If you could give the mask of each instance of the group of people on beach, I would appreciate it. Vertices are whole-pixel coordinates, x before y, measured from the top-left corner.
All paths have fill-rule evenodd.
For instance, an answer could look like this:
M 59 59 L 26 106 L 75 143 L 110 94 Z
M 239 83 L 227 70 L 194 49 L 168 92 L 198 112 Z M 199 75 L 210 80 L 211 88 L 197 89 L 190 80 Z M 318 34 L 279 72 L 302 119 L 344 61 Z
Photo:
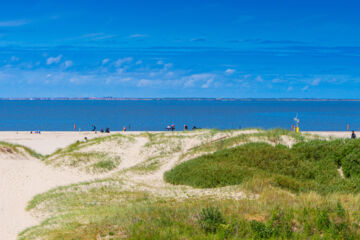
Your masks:
M 30 134 L 41 134 L 41 131 L 30 131 Z
M 174 131 L 175 129 L 175 125 L 173 124 L 169 125 L 166 127 L 167 132 L 168 131 L 171 131 L 169 130 Z M 184 125 L 184 131 L 187 131 L 188 129 L 188 127 L 185 123 Z M 200 128 L 198 128 L 194 125 L 192 129 L 194 130 L 198 129 Z
M 169 131 L 175 131 L 175 124 L 170 124 L 172 125 L 167 125 L 166 130 Z M 110 133 L 110 129 L 108 128 L 105 129 L 105 132 L 102 127 L 100 131 L 102 133 L 106 132 L 104 133 Z M 96 133 L 97 133 L 97 129 L 95 125 L 93 123 L 92 127 L 92 131 Z M 188 125 L 184 124 L 184 131 L 187 131 L 188 129 Z M 127 127 L 125 125 L 122 130 L 123 132 L 127 131 Z M 194 125 L 192 129 L 193 130 L 200 129 L 198 128 Z
M 106 132 L 104 133 L 110 133 L 110 128 L 105 128 L 105 131 L 102 127 L 100 130 L 101 134 L 102 133 Z M 92 131 L 96 133 L 97 133 L 97 129 L 95 125 L 93 123 L 92 127 Z

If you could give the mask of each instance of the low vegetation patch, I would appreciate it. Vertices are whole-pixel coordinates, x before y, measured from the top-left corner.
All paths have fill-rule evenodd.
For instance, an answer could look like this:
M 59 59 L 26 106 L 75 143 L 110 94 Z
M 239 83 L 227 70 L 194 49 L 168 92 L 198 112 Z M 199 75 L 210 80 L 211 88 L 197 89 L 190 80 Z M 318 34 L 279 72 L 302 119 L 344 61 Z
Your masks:
M 184 162 L 173 169 L 165 173 L 164 177 L 166 181 L 175 184 L 180 184 L 203 188 L 212 188 L 245 183 L 249 181 L 254 181 L 254 178 L 267 179 L 272 185 L 287 189 L 296 192 L 304 192 L 315 191 L 323 194 L 334 192 L 358 193 L 360 189 L 360 140 L 335 140 L 331 141 L 315 140 L 297 143 L 291 148 L 281 145 L 272 146 L 266 143 L 251 143 L 232 148 L 219 151 Z M 342 167 L 345 177 L 343 180 L 338 171 L 338 167 Z
M 142 192 L 129 192 L 121 190 L 121 185 L 109 184 L 104 186 L 105 182 L 60 188 L 38 196 L 30 207 L 44 209 L 50 208 L 58 212 L 53 217 L 46 220 L 39 225 L 28 229 L 20 234 L 20 239 L 75 239 L 79 240 L 98 239 L 254 239 L 359 239 L 359 228 L 354 211 L 358 211 L 358 207 L 350 212 L 344 208 L 339 201 L 331 201 L 327 198 L 317 197 L 311 200 L 302 196 L 292 199 L 291 207 L 285 203 L 289 200 L 280 195 L 272 201 L 265 194 L 264 199 L 255 200 L 212 200 L 204 198 L 178 200 L 170 198 L 161 198 Z M 354 205 L 359 206 L 358 201 Z
M 261 129 L 248 129 L 249 133 L 240 133 L 247 130 L 240 131 L 236 130 L 226 132 L 230 134 L 230 136 L 227 136 L 217 140 L 214 140 L 204 144 L 202 144 L 193 148 L 182 156 L 183 158 L 201 153 L 206 153 L 218 151 L 230 148 L 238 145 L 256 141 L 261 141 L 273 144 L 285 144 L 286 141 L 290 141 L 294 143 L 301 142 L 313 138 L 317 138 L 316 136 L 312 136 L 305 134 L 298 133 L 282 129 L 274 129 L 265 131 Z M 235 136 L 231 136 L 231 135 L 237 132 L 241 134 L 235 134 Z M 284 142 L 284 137 L 288 138 Z M 221 131 L 222 133 L 226 133 L 225 131 Z
M 110 171 L 116 168 L 120 163 L 120 156 L 113 153 L 105 148 L 100 148 L 98 151 L 94 145 L 100 145 L 103 143 L 109 143 L 113 144 L 113 147 L 117 147 L 121 148 L 125 144 L 131 143 L 135 139 L 131 136 L 126 136 L 119 134 L 113 134 L 115 135 L 103 136 L 89 140 L 85 142 L 81 141 L 76 142 L 63 149 L 58 150 L 44 159 L 45 163 L 54 165 L 55 166 L 64 166 L 68 167 L 77 168 L 82 171 L 91 172 L 93 173 Z
M 1 142 L 0 140 L 0 147 L 1 147 L 0 151 L 2 151 L 5 153 L 13 153 L 22 154 L 26 153 L 35 158 L 42 159 L 44 158 L 44 156 L 25 146 L 24 146 L 17 144 L 13 144 L 5 142 Z
M 94 168 L 97 169 L 101 169 L 109 171 L 115 168 L 116 167 L 116 163 L 115 165 L 114 161 L 108 160 L 102 160 L 98 162 L 93 165 Z

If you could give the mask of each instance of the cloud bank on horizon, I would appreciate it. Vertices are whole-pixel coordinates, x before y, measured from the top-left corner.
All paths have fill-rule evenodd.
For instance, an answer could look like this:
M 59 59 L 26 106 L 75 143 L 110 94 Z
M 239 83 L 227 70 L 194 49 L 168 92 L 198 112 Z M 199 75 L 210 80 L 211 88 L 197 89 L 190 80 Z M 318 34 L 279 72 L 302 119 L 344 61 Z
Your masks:
M 0 97 L 101 97 L 105 96 L 124 97 L 260 97 L 359 98 L 360 68 L 360 17 L 357 12 L 360 4 L 354 1 L 331 2 L 325 1 L 271 1 L 261 0 L 251 1 L 221 0 L 149 1 L 142 0 L 126 1 L 67 1 L 23 1 L 3 2 L 0 14 Z

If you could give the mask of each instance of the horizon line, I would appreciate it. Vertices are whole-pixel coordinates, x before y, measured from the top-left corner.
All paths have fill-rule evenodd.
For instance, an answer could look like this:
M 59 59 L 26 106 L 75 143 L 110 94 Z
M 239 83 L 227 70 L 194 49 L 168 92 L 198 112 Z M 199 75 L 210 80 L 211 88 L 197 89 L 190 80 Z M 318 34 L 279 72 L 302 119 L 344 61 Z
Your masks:
M 35 101 L 66 100 L 97 100 L 120 101 L 133 101 L 156 100 L 200 100 L 198 101 L 205 100 L 228 101 L 289 101 L 360 101 L 360 98 L 356 99 L 352 98 L 346 99 L 348 98 L 248 98 L 242 98 L 220 97 L 146 97 L 142 98 L 134 97 L 113 97 L 107 96 L 109 97 L 0 97 L 0 101 L 15 101 L 24 100 Z

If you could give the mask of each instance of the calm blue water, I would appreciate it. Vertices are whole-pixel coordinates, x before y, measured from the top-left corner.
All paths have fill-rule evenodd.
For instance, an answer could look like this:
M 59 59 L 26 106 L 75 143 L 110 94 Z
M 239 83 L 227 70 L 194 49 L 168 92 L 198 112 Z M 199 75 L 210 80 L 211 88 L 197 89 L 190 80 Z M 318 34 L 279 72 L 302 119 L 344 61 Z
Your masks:
M 333 101 L 329 102 L 312 102 L 298 101 L 294 102 L 280 101 L 227 101 L 205 100 L 201 101 L 187 100 L 115 101 L 8 101 L 2 100 L 0 104 L 0 130 L 25 130 L 60 131 L 73 130 L 74 123 L 82 130 L 90 130 L 93 123 L 99 129 L 108 127 L 112 130 L 121 130 L 123 126 L 130 126 L 130 130 L 164 130 L 168 124 L 175 124 L 177 129 L 181 130 L 186 123 L 190 128 L 195 125 L 202 128 L 213 128 L 226 129 L 258 127 L 266 129 L 273 128 L 289 128 L 293 123 L 293 119 L 297 112 L 300 119 L 301 130 L 346 130 L 346 124 L 350 124 L 350 128 L 356 130 L 360 129 L 360 102 Z

